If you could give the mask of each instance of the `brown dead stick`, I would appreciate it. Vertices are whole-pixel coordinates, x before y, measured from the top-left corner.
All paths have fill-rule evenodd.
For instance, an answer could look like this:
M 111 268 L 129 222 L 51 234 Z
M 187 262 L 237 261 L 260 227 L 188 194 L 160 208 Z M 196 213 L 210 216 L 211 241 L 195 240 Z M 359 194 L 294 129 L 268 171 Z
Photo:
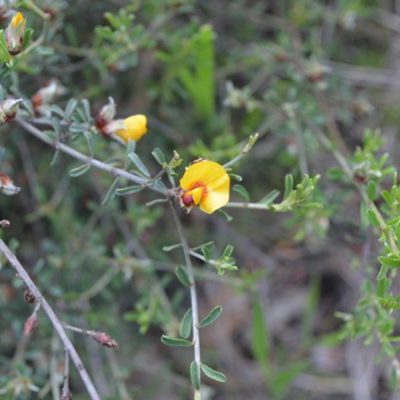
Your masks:
M 86 388 L 91 400 L 101 400 L 97 391 L 83 364 L 81 359 L 65 331 L 61 322 L 53 310 L 36 285 L 32 280 L 24 268 L 13 253 L 5 243 L 0 238 L 0 250 L 8 260 L 20 279 L 22 279 L 28 289 L 34 296 L 37 302 L 40 302 L 43 310 L 48 317 L 59 337 L 64 346 L 65 350 L 70 356 L 72 361 L 76 367 L 85 387 Z

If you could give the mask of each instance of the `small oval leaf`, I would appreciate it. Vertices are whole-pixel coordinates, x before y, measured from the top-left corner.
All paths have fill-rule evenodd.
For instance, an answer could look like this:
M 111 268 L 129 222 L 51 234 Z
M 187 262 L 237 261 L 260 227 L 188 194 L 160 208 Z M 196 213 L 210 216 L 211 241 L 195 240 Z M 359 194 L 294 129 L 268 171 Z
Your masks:
M 143 163 L 137 154 L 132 152 L 133 153 L 129 153 L 128 157 L 136 167 L 144 176 L 149 177 L 150 177 L 150 173 L 146 166 Z
M 260 200 L 258 202 L 259 204 L 263 204 L 267 206 L 271 205 L 274 201 L 279 195 L 280 193 L 279 191 L 274 189 L 270 192 L 264 197 Z
M 215 306 L 207 315 L 207 316 L 202 319 L 199 323 L 199 328 L 203 328 L 213 323 L 220 315 L 222 311 L 222 307 L 219 305 L 217 306 Z
M 187 340 L 180 338 L 175 338 L 164 335 L 162 335 L 161 340 L 162 343 L 169 346 L 174 347 L 190 347 L 194 344 L 193 343 Z
M 67 120 L 69 120 L 76 108 L 78 104 L 77 100 L 75 98 L 71 98 L 68 102 L 64 113 L 64 118 Z
M 165 157 L 163 153 L 159 148 L 155 148 L 152 152 L 152 154 L 156 161 L 162 166 L 166 165 L 166 161 Z
M 221 372 L 215 370 L 203 363 L 201 363 L 201 368 L 205 375 L 211 379 L 216 381 L 219 382 L 225 383 L 226 381 L 226 376 Z
M 293 176 L 289 174 L 285 176 L 285 186 L 284 195 L 284 199 L 286 199 L 292 191 L 294 185 Z
M 239 184 L 235 184 L 234 186 L 233 184 L 232 190 L 236 192 L 243 198 L 247 201 L 249 202 L 250 201 L 250 197 L 249 193 L 245 188 L 245 187 Z
M 120 188 L 116 189 L 116 195 L 120 196 L 124 196 L 135 193 L 139 192 L 144 189 L 144 187 L 140 185 L 131 185 L 133 186 L 129 186 L 122 188 Z
M 78 177 L 82 175 L 87 172 L 90 168 L 90 164 L 85 164 L 78 167 L 74 168 L 69 171 L 69 176 L 72 177 Z
M 185 339 L 186 339 L 190 336 L 191 332 L 192 324 L 192 310 L 190 307 L 186 312 L 184 316 L 181 321 L 179 329 L 180 336 Z
M 195 390 L 199 390 L 200 388 L 200 384 L 201 380 L 200 375 L 200 367 L 198 363 L 199 362 L 193 361 L 192 362 L 190 366 L 190 373 L 191 381 L 192 385 Z
M 189 277 L 185 268 L 181 266 L 178 266 L 175 271 L 177 277 L 181 284 L 187 287 L 193 286 L 192 285 L 192 283 Z
M 102 206 L 106 204 L 114 198 L 117 188 L 119 181 L 119 177 L 117 177 L 113 182 L 108 191 L 102 202 Z

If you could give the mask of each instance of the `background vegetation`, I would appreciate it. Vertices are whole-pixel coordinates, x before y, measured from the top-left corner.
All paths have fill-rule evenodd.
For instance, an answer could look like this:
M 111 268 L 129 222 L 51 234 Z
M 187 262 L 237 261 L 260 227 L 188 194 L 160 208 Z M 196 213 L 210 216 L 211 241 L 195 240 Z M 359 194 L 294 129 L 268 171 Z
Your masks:
M 232 201 L 242 204 L 208 216 L 197 209 L 179 212 L 193 257 L 201 317 L 220 304 L 224 310 L 215 322 L 201 330 L 202 361 L 226 374 L 226 384 L 203 376 L 203 399 L 399 399 L 397 387 L 399 376 L 397 311 L 400 307 L 397 269 L 400 265 L 400 190 L 397 177 L 399 140 L 400 2 L 395 0 L 264 0 L 198 1 L 191 0 L 101 1 L 9 1 L 0 1 L 1 28 L 6 29 L 16 9 L 24 12 L 29 30 L 21 53 L 12 57 L 2 51 L 1 98 L 23 98 L 17 121 L 1 124 L 1 169 L 22 190 L 12 198 L 1 194 L 0 215 L 12 224 L 0 232 L 64 323 L 86 330 L 106 332 L 119 344 L 119 349 L 106 349 L 81 332 L 70 334 L 102 399 L 188 399 L 193 395 L 189 369 L 193 349 L 168 347 L 160 341 L 161 335 L 186 336 L 180 322 L 191 304 L 188 291 L 175 277 L 174 270 L 183 263 L 177 231 L 166 203 L 152 202 L 160 197 L 150 191 L 124 190 L 130 183 L 66 156 L 33 137 L 25 122 L 38 127 L 42 133 L 103 162 L 154 176 L 160 169 L 160 156 L 169 162 L 177 151 L 183 163 L 169 170 L 178 179 L 190 161 L 202 157 L 224 164 L 239 156 L 232 168 Z M 64 350 L 45 315 L 38 313 L 38 326 L 31 335 L 24 335 L 24 324 L 35 308 L 23 299 L 24 284 L 4 260 L 0 268 L 0 399 L 59 399 L 65 371 Z M 110 96 L 115 100 L 120 118 L 141 112 L 149 118 L 149 133 L 136 145 L 135 165 L 128 165 L 125 148 L 97 133 L 93 119 Z M 57 88 L 48 102 L 35 109 L 35 93 L 56 79 Z M 70 389 L 74 399 L 89 398 L 75 370 L 71 365 Z M 255 133 L 260 134 L 250 153 L 240 153 Z

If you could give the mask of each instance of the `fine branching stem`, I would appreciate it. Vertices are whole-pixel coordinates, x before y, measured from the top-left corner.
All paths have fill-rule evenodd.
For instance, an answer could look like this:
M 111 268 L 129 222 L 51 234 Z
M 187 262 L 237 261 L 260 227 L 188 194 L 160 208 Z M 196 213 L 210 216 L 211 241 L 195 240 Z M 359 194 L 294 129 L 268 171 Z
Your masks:
M 100 397 L 95 387 L 84 366 L 80 357 L 66 333 L 61 322 L 43 295 L 14 254 L 4 242 L 4 241 L 0 239 L 0 251 L 7 259 L 19 278 L 23 281 L 27 288 L 35 298 L 36 302 L 40 302 L 42 308 L 51 322 L 61 341 L 65 349 L 68 353 L 78 372 L 86 388 L 91 400 L 100 400 Z
M 139 185 L 142 185 L 149 188 L 154 191 L 164 194 L 164 191 L 154 186 L 154 182 L 140 177 L 124 170 L 113 166 L 91 157 L 87 156 L 63 143 L 54 140 L 30 123 L 20 118 L 16 118 L 16 122 L 23 128 L 42 141 L 56 149 L 86 164 L 110 173 L 115 176 L 120 176 Z
M 182 248 L 186 265 L 188 276 L 191 283 L 190 292 L 192 315 L 193 342 L 194 348 L 194 360 L 198 365 L 200 369 L 201 361 L 200 338 L 198 325 L 199 321 L 198 304 L 195 280 L 193 268 L 190 255 L 190 249 L 187 241 L 183 231 L 183 228 L 178 216 L 174 205 L 172 199 L 170 199 L 169 203 L 173 217 L 174 222 L 178 233 Z M 201 390 L 195 390 L 194 397 L 195 400 L 201 400 Z

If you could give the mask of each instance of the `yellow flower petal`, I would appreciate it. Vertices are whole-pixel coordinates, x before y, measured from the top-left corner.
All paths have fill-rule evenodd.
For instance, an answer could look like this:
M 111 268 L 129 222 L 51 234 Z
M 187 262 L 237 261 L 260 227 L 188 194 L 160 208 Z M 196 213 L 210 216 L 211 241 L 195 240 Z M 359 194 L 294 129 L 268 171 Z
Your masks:
M 25 24 L 25 19 L 22 13 L 21 12 L 17 12 L 13 17 L 11 21 L 11 24 L 13 28 L 17 28 L 19 25 L 24 24 Z
M 141 114 L 137 114 L 124 119 L 123 123 L 125 127 L 114 132 L 119 136 L 126 142 L 130 140 L 139 141 L 147 132 L 147 120 L 146 116 Z
M 192 198 L 194 204 L 197 205 L 199 204 L 203 196 L 204 192 L 204 188 L 202 187 L 198 187 L 196 188 L 191 190 L 187 192 L 187 195 L 190 195 Z
M 198 181 L 207 186 L 227 174 L 224 168 L 219 164 L 215 162 L 206 160 L 202 160 L 194 163 L 187 168 L 183 176 L 180 181 L 180 187 L 185 190 L 188 190 L 192 188 L 194 183 Z
M 210 214 L 220 208 L 224 207 L 228 203 L 230 194 L 230 179 L 228 174 L 226 174 L 226 178 L 222 179 L 221 177 L 218 181 L 218 186 L 214 186 L 212 189 L 208 188 L 208 191 L 200 203 L 200 209 L 206 213 Z
M 203 160 L 190 165 L 186 170 L 180 181 L 180 186 L 184 191 L 185 195 L 189 195 L 192 196 L 194 205 L 199 205 L 201 210 L 209 214 L 226 205 L 229 200 L 230 184 L 230 178 L 223 166 L 213 161 Z

